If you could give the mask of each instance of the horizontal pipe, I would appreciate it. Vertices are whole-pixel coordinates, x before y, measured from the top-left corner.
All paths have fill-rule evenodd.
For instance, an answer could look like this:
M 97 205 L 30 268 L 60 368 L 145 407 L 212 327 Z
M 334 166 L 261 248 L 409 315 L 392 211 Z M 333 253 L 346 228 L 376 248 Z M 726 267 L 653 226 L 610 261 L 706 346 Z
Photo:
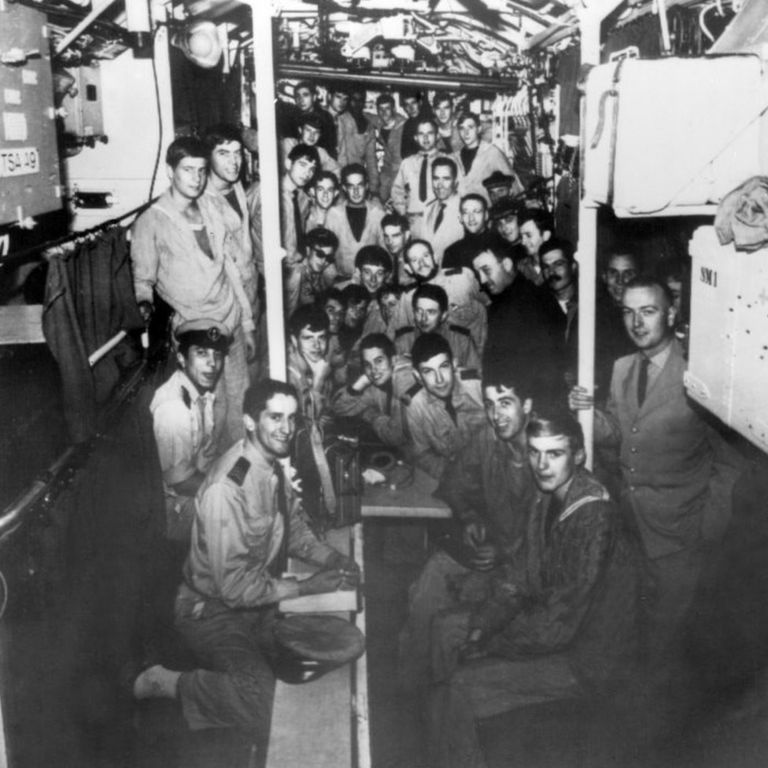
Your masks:
M 70 45 L 98 16 L 115 2 L 115 0 L 106 0 L 102 4 L 95 8 L 86 16 L 68 33 L 60 40 L 55 49 L 55 54 L 58 55 Z
M 517 80 L 471 75 L 406 73 L 396 76 L 391 73 L 379 73 L 294 64 L 278 65 L 277 72 L 278 76 L 300 79 L 310 78 L 335 80 L 343 82 L 364 83 L 387 85 L 403 83 L 424 88 L 439 89 L 461 89 L 484 90 L 496 92 L 516 91 L 520 88 Z
M 23 521 L 24 514 L 28 508 L 40 499 L 47 491 L 51 484 L 66 465 L 74 456 L 78 446 L 69 446 L 54 462 L 50 467 L 31 483 L 29 487 L 9 505 L 5 509 L 0 517 L 0 541 L 15 530 Z
M 70 446 L 18 496 L 0 513 L 0 543 L 4 540 L 20 526 L 35 503 L 45 496 L 66 467 L 76 461 L 78 456 L 87 451 L 90 444 L 87 442 Z M 105 417 L 106 421 L 111 423 L 111 420 L 144 378 L 148 369 L 146 361 L 143 361 L 122 387 Z
M 105 343 L 91 354 L 88 359 L 89 366 L 92 367 L 127 336 L 127 331 L 121 330 Z

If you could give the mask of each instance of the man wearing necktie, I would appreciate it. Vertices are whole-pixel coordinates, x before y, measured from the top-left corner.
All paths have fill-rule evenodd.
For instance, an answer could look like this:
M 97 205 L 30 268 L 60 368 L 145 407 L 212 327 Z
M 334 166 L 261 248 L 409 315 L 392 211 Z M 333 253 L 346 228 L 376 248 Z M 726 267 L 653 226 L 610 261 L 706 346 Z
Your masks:
M 243 409 L 246 435 L 213 465 L 195 497 L 195 514 L 190 547 L 176 601 L 176 625 L 187 644 L 206 666 L 182 673 L 156 664 L 140 673 L 132 684 L 135 698 L 178 698 L 189 729 L 236 728 L 251 747 L 253 765 L 263 766 L 266 760 L 275 678 L 269 659 L 273 649 L 272 633 L 276 604 L 283 599 L 356 586 L 359 572 L 355 562 L 317 539 L 307 524 L 302 507 L 280 463 L 288 456 L 295 431 L 298 401 L 295 389 L 286 383 L 268 379 L 253 385 L 246 393 Z M 315 574 L 302 581 L 283 577 L 282 568 L 287 554 L 320 568 Z
M 673 663 L 683 624 L 695 590 L 707 545 L 722 535 L 730 513 L 730 493 L 741 462 L 700 410 L 687 398 L 683 382 L 686 364 L 680 344 L 673 335 L 675 312 L 668 288 L 656 279 L 637 277 L 627 283 L 622 296 L 623 322 L 637 352 L 618 359 L 614 365 L 609 397 L 605 411 L 595 409 L 595 442 L 619 447 L 623 485 L 622 500 L 637 525 L 657 592 L 654 604 L 650 606 L 650 663 L 662 660 Z M 576 387 L 569 394 L 569 406 L 574 410 L 592 407 L 593 399 L 583 387 Z
M 150 405 L 154 432 L 162 474 L 166 507 L 166 537 L 188 545 L 194 513 L 194 497 L 211 465 L 226 446 L 221 444 L 226 419 L 227 401 L 223 388 L 216 387 L 223 370 L 232 335 L 226 326 L 210 318 L 184 322 L 176 331 L 178 370 L 156 391 Z
M 439 155 L 436 145 L 437 131 L 436 125 L 431 118 L 422 118 L 417 124 L 415 137 L 420 151 L 404 158 L 393 183 L 391 193 L 392 204 L 397 212 L 407 217 L 412 228 L 423 218 L 427 205 L 432 197 L 431 181 L 432 177 L 432 164 Z
M 311 199 L 307 191 L 320 167 L 319 157 L 316 148 L 299 143 L 290 152 L 286 161 L 286 171 L 281 180 L 281 243 L 286 252 L 284 260 L 286 304 L 290 306 L 298 306 L 301 279 L 300 266 L 305 254 L 305 246 L 306 222 L 311 208 Z
M 431 179 L 432 199 L 425 208 L 424 215 L 414 224 L 414 237 L 426 240 L 431 243 L 437 265 L 441 266 L 445 249 L 464 236 L 464 230 L 460 217 L 460 199 L 457 193 L 458 179 L 458 169 L 456 163 L 449 157 L 437 156 L 431 166 Z

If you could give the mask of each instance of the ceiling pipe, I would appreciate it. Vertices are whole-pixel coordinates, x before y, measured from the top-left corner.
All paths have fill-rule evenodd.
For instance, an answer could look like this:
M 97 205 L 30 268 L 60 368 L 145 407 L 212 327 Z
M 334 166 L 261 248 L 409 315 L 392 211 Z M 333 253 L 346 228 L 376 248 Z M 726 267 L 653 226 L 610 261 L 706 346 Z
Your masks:
M 405 73 L 394 77 L 392 73 L 379 73 L 351 71 L 329 67 L 321 67 L 306 65 L 289 64 L 277 66 L 279 77 L 302 79 L 310 77 L 316 79 L 326 79 L 344 82 L 376 84 L 390 86 L 402 83 L 429 89 L 443 89 L 456 90 L 461 89 L 482 90 L 493 92 L 517 91 L 520 83 L 516 80 L 472 75 Z
M 102 4 L 94 9 L 86 16 L 66 35 L 58 43 L 55 50 L 55 54 L 58 55 L 63 51 L 99 16 L 117 0 L 107 0 Z

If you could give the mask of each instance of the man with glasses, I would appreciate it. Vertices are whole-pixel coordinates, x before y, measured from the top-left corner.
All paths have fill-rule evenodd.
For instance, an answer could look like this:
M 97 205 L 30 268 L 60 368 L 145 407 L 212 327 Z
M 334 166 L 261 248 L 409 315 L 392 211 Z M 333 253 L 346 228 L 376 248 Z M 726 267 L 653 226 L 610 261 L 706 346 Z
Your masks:
M 336 277 L 335 262 L 335 256 L 338 245 L 338 239 L 332 231 L 318 226 L 308 232 L 305 239 L 305 257 L 299 268 L 300 282 L 298 294 L 298 306 L 316 303 L 334 283 Z M 290 306 L 288 312 L 292 313 L 296 307 Z

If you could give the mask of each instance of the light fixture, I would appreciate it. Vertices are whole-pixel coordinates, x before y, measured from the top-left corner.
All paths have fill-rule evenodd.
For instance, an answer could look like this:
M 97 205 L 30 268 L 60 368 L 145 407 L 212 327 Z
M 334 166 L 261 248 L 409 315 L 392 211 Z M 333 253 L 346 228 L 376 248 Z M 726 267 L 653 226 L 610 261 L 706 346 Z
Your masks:
M 202 68 L 209 69 L 216 67 L 222 57 L 222 50 L 216 26 L 212 21 L 195 21 L 184 25 L 181 29 L 173 33 L 171 39 L 171 44 L 181 50 L 189 61 Z

